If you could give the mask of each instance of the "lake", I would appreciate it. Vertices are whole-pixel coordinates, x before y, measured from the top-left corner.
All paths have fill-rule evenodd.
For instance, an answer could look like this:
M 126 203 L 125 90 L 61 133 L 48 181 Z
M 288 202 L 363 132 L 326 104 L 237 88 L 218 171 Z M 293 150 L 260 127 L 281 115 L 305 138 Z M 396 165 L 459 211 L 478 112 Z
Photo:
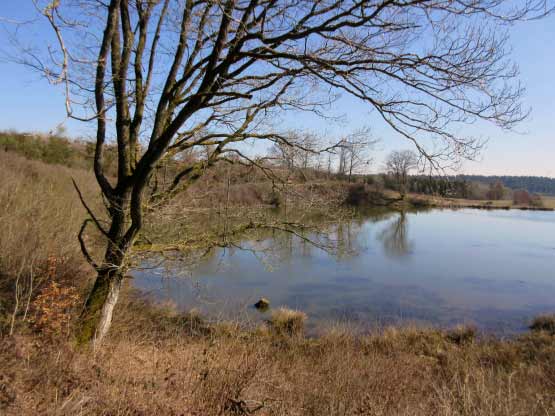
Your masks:
M 448 327 L 458 324 L 472 324 L 482 330 L 502 335 L 522 331 L 534 315 L 555 311 L 555 213 L 531 211 L 492 211 L 461 209 L 403 213 L 393 212 L 363 216 L 335 227 L 331 233 L 338 250 L 331 252 L 320 249 L 291 234 L 276 233 L 255 241 L 242 241 L 241 247 L 215 249 L 208 257 L 188 270 L 172 260 L 132 271 L 134 285 L 159 300 L 168 300 L 185 310 L 195 308 L 215 319 L 243 319 L 259 321 L 268 317 L 251 306 L 261 297 L 269 298 L 272 307 L 285 306 L 306 312 L 309 317 L 309 330 L 314 332 L 330 323 L 341 322 L 362 330 L 376 326 L 411 323 Z

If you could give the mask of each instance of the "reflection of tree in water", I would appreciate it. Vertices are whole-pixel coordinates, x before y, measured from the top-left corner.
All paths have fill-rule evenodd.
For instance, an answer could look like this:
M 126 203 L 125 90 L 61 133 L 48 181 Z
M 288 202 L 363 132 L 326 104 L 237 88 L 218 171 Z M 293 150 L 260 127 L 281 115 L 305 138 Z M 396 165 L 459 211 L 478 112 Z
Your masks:
M 279 264 L 287 263 L 296 257 L 309 258 L 313 256 L 320 251 L 325 251 L 330 255 L 339 258 L 343 258 L 354 253 L 357 249 L 356 242 L 356 237 L 359 231 L 360 224 L 353 220 L 347 220 L 331 224 L 323 225 L 318 229 L 302 235 L 298 235 L 282 231 L 276 231 L 272 233 L 271 238 L 264 240 L 266 244 L 264 254 L 269 260 Z M 257 247 L 258 254 L 261 254 L 260 247 Z
M 365 222 L 369 221 L 376 222 L 377 218 L 363 216 L 349 218 L 338 222 L 321 224 L 318 229 L 314 228 L 305 233 L 295 233 L 279 230 L 259 230 L 231 243 L 229 248 L 217 248 L 207 253 L 205 261 L 211 261 L 210 257 L 221 256 L 222 251 L 227 251 L 229 256 L 240 251 L 248 251 L 260 260 L 268 267 L 272 269 L 276 266 L 291 262 L 295 257 L 308 258 L 313 256 L 320 251 L 324 251 L 329 255 L 339 259 L 344 259 L 356 254 L 360 250 L 358 237 Z
M 354 253 L 355 253 L 358 247 L 356 246 L 357 240 L 357 236 L 360 228 L 360 224 L 355 224 L 353 220 L 349 222 L 343 223 L 338 224 L 335 233 L 337 245 L 336 250 L 336 255 L 339 259 L 348 257 Z
M 320 251 L 324 251 L 339 260 L 344 260 L 356 255 L 361 249 L 359 236 L 367 223 L 380 223 L 394 216 L 396 212 L 388 210 L 366 210 L 353 215 L 338 216 L 338 221 L 328 221 L 315 218 L 310 226 L 295 232 L 289 232 L 279 228 L 256 228 L 243 233 L 228 235 L 225 240 L 218 240 L 219 228 L 214 230 L 213 235 L 206 233 L 207 244 L 212 241 L 212 245 L 207 247 L 187 249 L 178 249 L 161 252 L 152 252 L 147 264 L 161 266 L 166 270 L 164 274 L 174 276 L 187 276 L 201 264 L 220 269 L 228 266 L 228 259 L 238 254 L 248 252 L 255 257 L 270 270 L 290 262 L 296 258 L 310 258 Z M 185 235 L 200 235 L 189 229 L 185 229 Z M 169 233 L 183 230 L 174 226 L 173 230 L 163 229 Z M 403 224 L 405 220 L 404 213 L 400 220 Z M 246 223 L 244 218 L 241 224 Z M 399 235 L 398 231 L 392 233 Z M 162 236 L 166 234 L 159 232 Z
M 400 212 L 398 217 L 394 220 L 378 235 L 378 239 L 382 242 L 386 254 L 393 257 L 403 257 L 409 255 L 412 251 L 413 247 L 412 243 L 408 240 L 408 226 L 406 212 Z

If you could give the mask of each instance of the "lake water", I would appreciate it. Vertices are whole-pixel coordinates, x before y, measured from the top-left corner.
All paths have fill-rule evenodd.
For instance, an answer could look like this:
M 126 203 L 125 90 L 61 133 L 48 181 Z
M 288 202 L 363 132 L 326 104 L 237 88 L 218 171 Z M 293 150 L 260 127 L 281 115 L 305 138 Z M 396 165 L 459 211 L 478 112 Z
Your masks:
M 186 273 L 173 262 L 133 272 L 135 286 L 160 299 L 170 300 L 183 309 L 197 308 L 210 317 L 261 320 L 268 316 L 255 310 L 251 305 L 260 297 L 269 298 L 272 307 L 285 306 L 305 311 L 308 315 L 311 332 L 330 322 L 348 322 L 361 329 L 369 327 L 410 322 L 447 327 L 462 323 L 475 325 L 481 330 L 502 334 L 509 334 L 523 330 L 534 315 L 555 311 L 555 213 L 527 211 L 488 211 L 464 209 L 460 210 L 437 210 L 401 214 L 397 212 L 363 217 L 337 227 L 333 234 L 339 248 L 337 253 L 326 252 L 289 234 L 277 234 L 259 241 L 242 241 L 243 249 L 217 249 L 206 259 Z

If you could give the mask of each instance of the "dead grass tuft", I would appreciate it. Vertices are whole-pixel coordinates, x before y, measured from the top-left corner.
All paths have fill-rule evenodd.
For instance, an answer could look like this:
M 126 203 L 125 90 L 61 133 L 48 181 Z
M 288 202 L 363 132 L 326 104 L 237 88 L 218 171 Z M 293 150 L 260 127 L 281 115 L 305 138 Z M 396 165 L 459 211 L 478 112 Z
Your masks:
M 294 336 L 298 336 L 302 334 L 304 330 L 304 325 L 308 315 L 303 312 L 282 307 L 272 311 L 269 321 L 268 323 L 272 331 L 279 335 Z
M 477 334 L 477 331 L 475 327 L 466 325 L 459 325 L 452 330 L 447 332 L 446 335 L 447 339 L 451 342 L 458 345 L 466 344 L 474 342 Z
M 549 333 L 555 336 L 555 314 L 551 315 L 542 315 L 535 318 L 529 328 L 534 331 L 544 331 Z

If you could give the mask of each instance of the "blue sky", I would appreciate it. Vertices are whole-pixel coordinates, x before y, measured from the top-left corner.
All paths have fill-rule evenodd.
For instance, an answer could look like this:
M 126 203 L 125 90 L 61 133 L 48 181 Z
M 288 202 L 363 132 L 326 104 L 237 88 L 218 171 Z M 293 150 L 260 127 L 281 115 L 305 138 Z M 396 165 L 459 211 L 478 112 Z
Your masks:
M 488 145 L 477 162 L 465 162 L 460 173 L 535 175 L 555 177 L 555 55 L 555 14 L 546 19 L 518 24 L 511 29 L 512 58 L 520 67 L 521 79 L 527 90 L 523 104 L 532 110 L 530 117 L 518 127 L 518 133 L 508 133 L 493 126 L 481 123 L 467 127 L 469 134 L 481 136 L 488 139 Z M 14 129 L 24 131 L 50 131 L 65 119 L 64 99 L 59 89 L 51 86 L 31 71 L 18 65 L 0 60 L 0 129 Z M 364 105 L 349 97 L 342 97 L 337 104 L 336 111 L 345 115 L 344 124 L 324 124 L 309 117 L 305 119 L 286 118 L 285 122 L 294 127 L 312 128 L 320 133 L 339 134 L 346 129 L 371 125 L 374 136 L 381 139 L 376 151 L 374 169 L 378 169 L 385 154 L 393 149 L 410 148 L 409 144 L 381 123 L 375 115 L 370 114 Z M 0 18 L 27 20 L 32 12 L 29 2 L 4 1 L 0 10 Z M 22 37 L 42 43 L 52 35 L 44 24 L 35 24 L 22 30 Z M 92 135 L 91 129 L 75 122 L 66 124 L 71 135 Z M 0 30 L 0 45 L 6 45 L 7 36 L 5 30 Z

